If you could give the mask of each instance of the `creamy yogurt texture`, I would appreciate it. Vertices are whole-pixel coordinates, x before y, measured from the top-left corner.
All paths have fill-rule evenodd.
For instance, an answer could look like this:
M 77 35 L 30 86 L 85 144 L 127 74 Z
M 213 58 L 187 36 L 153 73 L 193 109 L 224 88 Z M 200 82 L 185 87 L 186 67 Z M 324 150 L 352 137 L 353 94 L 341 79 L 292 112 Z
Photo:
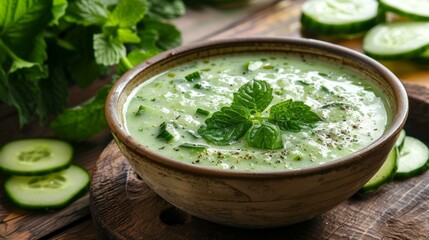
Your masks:
M 216 168 L 247 171 L 272 171 L 301 168 L 334 160 L 358 151 L 376 140 L 384 131 L 388 120 L 384 102 L 379 96 L 377 88 L 368 84 L 365 76 L 353 70 L 315 59 L 292 55 L 270 53 L 258 54 L 252 53 L 213 57 L 195 61 L 173 68 L 146 81 L 133 91 L 124 110 L 126 127 L 131 136 L 140 144 L 173 159 L 191 164 Z M 272 105 L 290 99 L 302 101 L 323 119 L 312 128 L 307 128 L 297 132 L 281 131 L 284 145 L 283 149 L 269 150 L 250 148 L 244 139 L 237 143 L 226 146 L 212 145 L 202 138 L 198 138 L 198 129 L 208 117 L 195 112 L 199 108 L 209 111 L 211 114 L 232 102 L 234 92 L 251 79 L 267 81 L 273 89 L 273 100 L 266 110 Z M 159 126 L 164 122 L 172 123 L 174 140 L 168 142 L 156 137 L 159 132 Z M 209 147 L 201 151 L 180 147 L 184 143 L 207 144 Z M 191 82 L 185 79 L 187 75 L 197 71 L 201 74 L 201 79 Z

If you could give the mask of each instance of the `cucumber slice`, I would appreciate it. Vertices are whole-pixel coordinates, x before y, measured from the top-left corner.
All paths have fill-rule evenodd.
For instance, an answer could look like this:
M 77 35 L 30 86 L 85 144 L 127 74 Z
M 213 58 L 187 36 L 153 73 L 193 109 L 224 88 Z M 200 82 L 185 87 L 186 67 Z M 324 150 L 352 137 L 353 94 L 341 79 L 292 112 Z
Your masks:
M 174 139 L 174 135 L 173 134 L 174 130 L 174 126 L 170 123 L 163 122 L 159 127 L 159 132 L 157 136 L 157 138 L 160 138 L 168 142 Z
M 425 0 L 380 0 L 380 7 L 386 11 L 389 11 L 398 14 L 398 15 L 406 17 L 417 20 L 429 20 L 429 1 Z
M 427 146 L 422 142 L 414 137 L 406 136 L 405 138 L 403 147 L 399 153 L 398 163 L 398 167 L 397 171 L 395 175 L 395 179 L 404 179 L 420 174 L 429 168 L 429 150 Z
M 388 182 L 394 177 L 397 167 L 398 150 L 395 146 L 389 154 L 387 158 L 381 167 L 373 177 L 361 188 L 360 192 L 363 193 L 372 192 L 377 190 L 386 183 Z
M 84 169 L 75 165 L 72 165 L 68 168 L 61 171 L 39 176 L 12 176 L 6 180 L 4 187 L 6 194 L 11 200 L 14 203 L 22 208 L 35 210 L 48 209 L 58 209 L 64 207 L 83 194 L 86 193 L 89 187 L 90 179 L 89 173 Z
M 8 143 L 0 150 L 0 169 L 6 173 L 25 176 L 38 175 L 44 174 L 64 169 L 70 166 L 72 158 L 73 150 L 71 145 L 63 141 L 51 139 L 27 139 L 23 140 L 19 140 Z
M 405 130 L 402 129 L 395 144 L 395 146 L 399 149 L 397 150 L 401 150 L 404 144 L 404 139 L 405 141 L 406 134 Z
M 304 31 L 318 35 L 325 35 L 329 36 L 336 35 L 353 34 L 362 32 L 367 30 L 374 26 L 378 21 L 377 17 L 378 15 L 378 2 L 374 0 L 351 0 L 347 1 L 341 0 L 312 0 L 305 2 L 302 6 L 301 23 Z
M 429 22 L 395 22 L 393 23 L 388 23 L 380 24 L 371 29 L 365 36 L 363 42 L 363 49 L 366 54 L 372 57 L 380 59 L 399 59 L 417 57 L 426 51 L 429 47 Z

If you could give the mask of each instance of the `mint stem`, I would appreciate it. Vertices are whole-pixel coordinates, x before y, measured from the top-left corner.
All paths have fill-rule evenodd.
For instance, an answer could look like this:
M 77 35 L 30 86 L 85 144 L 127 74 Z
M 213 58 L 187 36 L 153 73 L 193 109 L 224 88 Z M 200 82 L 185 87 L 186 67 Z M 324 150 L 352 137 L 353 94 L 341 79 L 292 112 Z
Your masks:
M 134 66 L 129 60 L 126 56 L 122 57 L 120 59 L 121 64 L 127 68 L 127 70 L 129 70 L 133 68 Z
M 0 48 L 4 50 L 12 59 L 12 60 L 19 61 L 20 59 L 19 57 L 15 55 L 11 49 L 0 39 Z
M 273 120 L 273 118 L 269 117 L 252 117 L 250 118 L 249 119 L 249 120 L 254 121 L 255 121 L 255 120 L 260 122 L 264 120 Z

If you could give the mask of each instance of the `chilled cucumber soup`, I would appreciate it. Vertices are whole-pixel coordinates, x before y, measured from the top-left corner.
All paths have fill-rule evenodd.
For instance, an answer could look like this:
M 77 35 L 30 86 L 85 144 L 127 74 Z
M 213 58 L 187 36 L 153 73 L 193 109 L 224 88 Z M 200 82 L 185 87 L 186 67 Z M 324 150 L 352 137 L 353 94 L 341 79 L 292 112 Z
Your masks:
M 144 82 L 131 92 L 124 109 L 126 127 L 131 136 L 140 144 L 173 159 L 191 164 L 222 169 L 249 171 L 271 171 L 300 168 L 323 163 L 343 157 L 364 148 L 381 136 L 385 129 L 388 119 L 384 100 L 379 97 L 379 90 L 369 84 L 364 75 L 347 68 L 308 57 L 276 53 L 251 53 L 214 57 L 193 61 L 164 72 Z M 274 104 L 290 99 L 303 102 L 322 119 L 311 126 L 296 132 L 280 130 L 284 148 L 273 150 L 250 148 L 244 138 L 232 145 L 222 146 L 209 143 L 198 134 L 198 130 L 211 115 L 225 106 L 229 106 L 233 99 L 233 93 L 252 79 L 267 81 L 273 89 L 273 99 L 266 111 Z M 160 132 L 160 124 L 169 123 L 169 131 L 174 138 L 170 141 L 157 137 Z M 180 147 L 183 143 L 209 146 L 203 149 Z M 197 71 L 201 78 L 194 79 L 185 77 Z M 208 111 L 207 115 L 197 109 Z

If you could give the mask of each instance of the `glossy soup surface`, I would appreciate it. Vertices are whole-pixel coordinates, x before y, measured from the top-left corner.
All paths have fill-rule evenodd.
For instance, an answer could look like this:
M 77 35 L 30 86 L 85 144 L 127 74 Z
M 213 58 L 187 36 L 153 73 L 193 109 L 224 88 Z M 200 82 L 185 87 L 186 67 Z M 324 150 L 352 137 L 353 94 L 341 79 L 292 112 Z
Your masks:
M 190 62 L 162 73 L 146 81 L 133 91 L 128 100 L 124 111 L 126 128 L 132 137 L 139 143 L 170 158 L 192 164 L 222 169 L 250 171 L 270 171 L 301 168 L 337 159 L 350 154 L 367 146 L 382 135 L 388 120 L 385 108 L 386 103 L 379 97 L 379 90 L 367 83 L 366 77 L 358 72 L 339 66 L 300 56 L 270 53 L 252 55 L 243 54 L 215 57 Z M 281 131 L 284 147 L 277 150 L 269 150 L 250 148 L 244 138 L 232 145 L 220 146 L 208 143 L 205 139 L 198 137 L 198 129 L 212 113 L 232 102 L 234 92 L 251 79 L 267 81 L 273 89 L 274 98 L 267 110 L 276 103 L 290 99 L 302 101 L 311 107 L 322 119 L 311 128 L 306 128 L 298 132 Z M 159 126 L 164 122 L 171 123 L 174 127 L 172 131 L 174 139 L 168 142 L 158 138 Z M 184 143 L 194 143 L 208 145 L 206 149 L 198 151 L 178 146 Z M 187 75 L 197 71 L 201 74 L 201 79 L 191 82 L 185 79 Z M 195 112 L 199 108 L 209 111 L 210 115 L 206 116 Z M 246 66 L 250 61 L 251 67 Z

